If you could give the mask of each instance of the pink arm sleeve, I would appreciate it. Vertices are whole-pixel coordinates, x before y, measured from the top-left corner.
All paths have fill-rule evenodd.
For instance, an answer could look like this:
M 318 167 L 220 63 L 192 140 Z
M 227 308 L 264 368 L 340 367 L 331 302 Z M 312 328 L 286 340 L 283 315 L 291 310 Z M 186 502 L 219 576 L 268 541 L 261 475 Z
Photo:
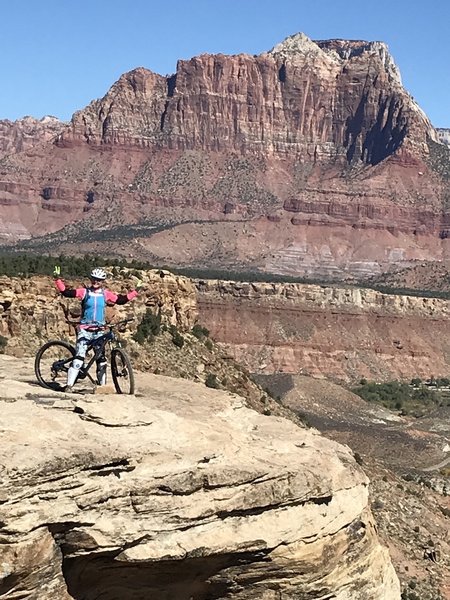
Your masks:
M 56 279 L 55 281 L 55 285 L 59 292 L 61 292 L 65 291 L 66 287 L 64 282 L 60 279 Z
M 58 280 L 55 280 L 55 285 L 57 289 L 60 293 L 64 292 L 66 289 L 65 283 L 60 279 L 56 279 Z M 85 295 L 85 288 L 76 288 L 75 291 L 75 297 L 81 299 L 83 299 Z
M 114 304 L 116 303 L 119 297 L 119 295 L 109 290 L 105 290 L 105 297 L 107 302 L 110 302 Z M 129 301 L 133 299 L 138 296 L 138 294 L 136 290 L 135 290 L 128 292 L 126 295 L 127 300 Z

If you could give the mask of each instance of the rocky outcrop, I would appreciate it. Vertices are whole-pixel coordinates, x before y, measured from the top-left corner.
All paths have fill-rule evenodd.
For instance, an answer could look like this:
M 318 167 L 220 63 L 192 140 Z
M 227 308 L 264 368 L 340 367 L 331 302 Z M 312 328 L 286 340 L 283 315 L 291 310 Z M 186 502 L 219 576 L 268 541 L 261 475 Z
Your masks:
M 162 77 L 142 68 L 123 75 L 103 99 L 74 114 L 70 128 L 62 134 L 60 142 L 64 144 L 74 140 L 86 140 L 90 143 L 123 144 L 147 146 L 157 145 L 177 150 L 232 151 L 294 156 L 299 154 L 314 160 L 341 157 L 350 162 L 355 160 L 374 165 L 392 155 L 402 146 L 416 152 L 427 153 L 427 136 L 436 137 L 431 124 L 402 86 L 399 73 L 385 45 L 378 42 L 352 42 L 337 40 L 314 42 L 303 34 L 296 34 L 278 45 L 271 51 L 255 57 L 248 56 L 202 55 L 186 61 L 180 59 L 174 76 Z
M 80 239 L 91 252 L 147 258 L 152 264 L 252 268 L 285 274 L 366 277 L 372 270 L 382 272 L 414 260 L 437 260 L 449 253 L 446 232 L 449 227 L 446 169 L 449 162 L 431 124 L 402 85 L 399 73 L 385 45 L 379 42 L 332 40 L 315 42 L 298 33 L 261 55 L 202 55 L 178 62 L 176 73 L 166 78 L 141 67 L 123 75 L 104 96 L 77 112 L 51 145 L 9 156 L 0 165 L 0 238 L 7 242 L 54 232 L 68 224 L 74 225 L 57 236 L 38 239 L 39 249 L 71 252 Z M 217 226 L 218 238 L 207 245 L 198 243 L 196 224 Z M 132 248 L 129 242 L 135 223 L 150 226 Z M 229 230 L 239 221 L 247 222 L 246 232 L 235 241 Z M 366 247 L 357 236 L 369 230 L 375 241 Z M 321 247 L 300 248 L 307 237 L 320 240 Z M 184 237 L 182 245 L 174 243 L 172 237 Z M 304 255 L 313 257 L 310 265 L 304 264 Z M 324 239 L 335 244 L 328 249 Z
M 346 381 L 358 381 L 363 377 L 377 381 L 417 377 L 448 376 L 450 365 L 448 350 L 448 340 L 450 333 L 450 317 L 448 301 L 440 299 L 389 295 L 368 289 L 350 288 L 336 288 L 317 285 L 246 283 L 197 280 L 199 319 L 210 329 L 212 337 L 227 349 L 230 354 L 253 372 L 271 373 L 275 372 L 300 373 Z
M 161 136 L 161 132 L 165 107 L 169 93 L 169 79 L 153 73 L 142 67 L 123 75 L 111 88 L 106 96 L 100 100 L 95 100 L 86 108 L 74 114 L 69 129 L 62 133 L 57 143 L 63 146 L 73 141 L 80 141 L 92 144 L 138 144 L 147 145 L 146 140 L 154 142 Z
M 0 280 L 0 334 L 8 339 L 8 352 L 22 355 L 34 353 L 41 344 L 50 339 L 71 338 L 74 334 L 74 326 L 79 321 L 80 310 L 79 301 L 64 298 L 56 291 L 53 281 L 50 277 L 12 278 L 2 276 Z M 165 270 L 139 272 L 145 288 L 134 301 L 128 304 L 109 308 L 108 319 L 115 320 L 131 317 L 135 317 L 135 321 L 124 335 L 130 337 L 147 309 L 161 316 L 161 322 L 167 326 L 174 325 L 181 331 L 190 330 L 196 321 L 197 314 L 196 291 L 192 282 L 184 277 L 173 275 Z M 111 284 L 111 289 L 119 293 L 135 288 L 130 269 L 111 268 L 114 280 Z M 77 280 L 67 279 L 65 284 L 69 287 L 83 287 L 87 282 L 81 278 Z
M 339 288 L 315 285 L 192 280 L 163 271 L 143 271 L 139 273 L 146 286 L 135 301 L 124 306 L 111 309 L 110 318 L 137 317 L 123 335 L 128 342 L 135 363 L 151 369 L 157 368 L 166 373 L 164 362 L 175 363 L 182 359 L 175 354 L 169 362 L 168 350 L 161 347 L 161 357 L 147 355 L 132 337 L 140 320 L 147 309 L 162 316 L 162 324 L 176 326 L 181 333 L 189 332 L 197 320 L 206 327 L 227 356 L 235 359 L 252 373 L 300 373 L 352 382 L 365 378 L 379 381 L 397 379 L 448 377 L 450 366 L 447 347 L 449 335 L 450 317 L 448 302 L 444 299 L 393 295 L 362 288 Z M 6 352 L 19 356 L 33 354 L 41 344 L 50 339 L 72 338 L 79 313 L 79 302 L 64 299 L 55 292 L 51 278 L 37 277 L 28 279 L 0 277 L 0 332 L 7 340 Z M 110 287 L 117 291 L 131 289 L 134 284 L 128 269 L 113 269 L 115 277 Z M 211 358 L 205 357 L 189 366 L 172 367 L 176 373 L 202 371 Z M 78 286 L 84 284 L 82 279 L 66 282 Z M 231 381 L 232 377 L 224 371 L 223 378 Z
M 436 131 L 438 139 L 440 142 L 448 146 L 450 146 L 450 129 L 448 128 L 437 128 Z
M 368 502 L 368 482 L 349 449 L 281 418 L 263 416 L 244 407 L 241 398 L 181 380 L 152 376 L 139 377 L 139 397 L 126 399 L 112 395 L 88 397 L 59 394 L 30 385 L 26 362 L 0 356 L 2 417 L 0 536 L 0 595 L 43 600 L 95 599 L 99 597 L 137 599 L 146 596 L 180 600 L 188 598 L 284 599 L 333 597 L 339 600 L 400 600 L 399 584 L 386 551 L 378 542 Z
M 0 158 L 6 155 L 21 152 L 29 149 L 40 142 L 54 140 L 61 132 L 66 124 L 55 117 L 47 116 L 39 120 L 29 116 L 15 121 L 0 120 Z

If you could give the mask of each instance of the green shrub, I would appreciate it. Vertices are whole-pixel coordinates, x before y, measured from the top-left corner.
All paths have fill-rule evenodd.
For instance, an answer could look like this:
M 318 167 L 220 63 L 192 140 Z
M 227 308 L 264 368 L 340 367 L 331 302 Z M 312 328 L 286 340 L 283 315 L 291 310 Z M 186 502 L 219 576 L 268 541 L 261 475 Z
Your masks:
M 6 347 L 8 342 L 8 339 L 2 335 L 0 335 L 0 353 L 4 353 Z
M 379 404 L 391 410 L 402 410 L 404 414 L 409 414 L 418 409 L 421 409 L 426 406 L 435 406 L 439 404 L 439 394 L 425 385 L 415 389 L 406 383 L 398 381 L 392 381 L 383 383 L 368 382 L 352 390 L 366 401 Z
M 197 339 L 201 340 L 208 337 L 209 335 L 209 330 L 205 327 L 201 326 L 200 324 L 196 323 L 193 327 L 191 331 L 191 332 Z
M 212 373 L 208 373 L 206 377 L 205 383 L 206 387 L 212 388 L 216 389 L 219 388 L 219 382 L 216 375 Z
M 358 452 L 354 452 L 353 456 L 357 464 L 361 466 L 362 465 L 364 464 L 363 458 L 362 457 Z
M 172 338 L 173 343 L 178 347 L 181 348 L 183 347 L 185 341 L 183 336 L 180 333 L 177 328 L 173 325 L 170 327 L 170 331 Z
M 133 261 L 130 263 L 125 260 L 113 258 L 101 257 L 94 255 L 87 254 L 81 257 L 59 255 L 57 257 L 34 251 L 30 253 L 25 252 L 7 251 L 3 248 L 0 254 L 0 275 L 25 277 L 38 274 L 51 275 L 55 265 L 61 266 L 61 273 L 63 277 L 87 277 L 94 266 L 112 267 L 113 273 L 118 274 L 120 268 L 125 267 L 139 269 L 149 269 L 153 266 L 145 262 L 139 263 Z
M 161 330 L 161 315 L 159 314 L 156 315 L 151 312 L 148 308 L 137 328 L 136 332 L 133 337 L 139 344 L 143 344 L 146 342 L 152 342 L 155 336 L 159 335 Z

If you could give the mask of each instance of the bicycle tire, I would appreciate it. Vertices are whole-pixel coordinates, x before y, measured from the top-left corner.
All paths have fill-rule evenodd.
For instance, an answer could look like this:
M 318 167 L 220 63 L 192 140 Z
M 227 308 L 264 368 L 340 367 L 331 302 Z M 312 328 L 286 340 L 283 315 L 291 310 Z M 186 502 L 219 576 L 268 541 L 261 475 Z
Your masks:
M 75 354 L 75 348 L 69 343 L 59 340 L 54 340 L 46 343 L 39 349 L 36 355 L 34 366 L 36 376 L 39 383 L 42 387 L 58 391 L 62 391 L 66 383 L 67 374 L 67 370 L 71 363 Z M 52 368 L 59 359 L 62 368 L 52 372 Z M 55 380 L 60 376 L 60 381 Z M 51 364 L 47 363 L 51 360 Z
M 133 394 L 135 389 L 134 375 L 130 359 L 124 350 L 120 348 L 114 348 L 111 352 L 111 371 L 112 377 L 117 394 Z

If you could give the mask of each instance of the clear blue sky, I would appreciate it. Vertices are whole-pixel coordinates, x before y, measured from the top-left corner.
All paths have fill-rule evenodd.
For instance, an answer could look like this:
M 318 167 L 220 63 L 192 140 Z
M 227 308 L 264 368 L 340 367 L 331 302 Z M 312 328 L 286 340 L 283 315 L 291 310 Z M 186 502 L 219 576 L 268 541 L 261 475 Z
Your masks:
M 0 98 L 0 119 L 15 119 L 29 114 L 38 118 L 48 114 L 67 120 L 92 100 L 103 96 L 121 74 L 141 65 L 161 74 L 174 74 L 178 58 L 186 59 L 202 53 L 257 54 L 270 49 L 287 36 L 301 31 L 313 39 L 338 38 L 386 41 L 401 72 L 404 84 L 437 127 L 450 127 L 450 0 L 345 0 L 36 0 L 0 0 L 2 22 L 0 40 L 0 72 L 3 83 Z

